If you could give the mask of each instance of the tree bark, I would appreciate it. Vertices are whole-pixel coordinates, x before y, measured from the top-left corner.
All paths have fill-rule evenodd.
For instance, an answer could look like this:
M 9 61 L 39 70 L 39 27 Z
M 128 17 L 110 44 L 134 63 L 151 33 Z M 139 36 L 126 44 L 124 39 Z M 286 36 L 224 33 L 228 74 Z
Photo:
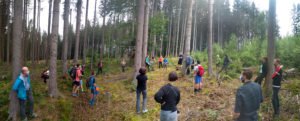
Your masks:
M 48 91 L 49 96 L 52 97 L 58 97 L 57 79 L 57 45 L 58 37 L 59 19 L 60 1 L 61 0 L 54 0 L 53 16 L 52 23 L 53 21 L 52 25 L 51 42 L 50 60 L 50 77 L 48 85 L 49 90 Z
M 193 19 L 192 15 L 194 0 L 188 0 L 187 2 L 188 4 L 187 9 L 188 7 L 187 16 L 187 23 L 186 28 L 185 41 L 184 56 L 183 55 L 184 59 L 183 59 L 184 61 L 182 62 L 185 62 L 188 55 L 189 57 L 190 55 L 190 44 L 191 40 L 192 24 L 192 19 Z M 183 75 L 187 74 L 185 73 L 187 68 L 185 63 L 184 65 L 183 63 L 183 67 L 182 71 Z
M 145 66 L 145 62 L 144 62 L 148 53 L 148 33 L 149 17 L 149 10 L 150 0 L 144 0 L 146 1 L 145 4 L 145 10 L 144 21 L 143 36 L 143 50 L 141 63 L 143 67 Z
M 274 68 L 273 61 L 275 57 L 275 39 L 276 21 L 276 0 L 270 0 L 269 3 L 269 9 L 268 26 L 268 47 L 267 51 L 268 61 L 268 72 L 267 76 L 266 81 L 264 84 L 264 91 L 265 97 L 267 97 L 271 95 L 272 83 L 272 75 L 274 71 Z
M 143 33 L 144 27 L 143 29 L 144 24 L 144 20 L 145 6 L 145 0 L 139 0 L 138 9 L 138 17 L 137 22 L 138 22 L 136 38 L 136 44 L 135 48 L 136 46 L 135 53 L 135 61 L 133 62 L 135 62 L 134 66 L 135 64 L 135 69 L 133 77 L 133 83 L 136 84 L 136 80 L 135 78 L 138 74 L 139 69 L 141 68 L 142 52 L 143 37 Z
M 63 61 L 63 74 L 66 74 L 67 72 L 67 65 L 68 49 L 69 29 L 69 20 L 70 4 L 70 0 L 65 0 L 64 7 L 64 15 L 63 13 L 64 20 L 63 35 L 63 49 L 62 47 L 63 53 L 63 57 L 62 55 Z
M 48 21 L 48 38 L 46 48 L 45 46 L 46 52 L 45 56 L 46 60 L 46 63 L 47 65 L 50 58 L 49 55 L 50 54 L 51 42 L 51 20 L 52 14 L 51 16 L 52 12 L 52 6 L 53 0 L 49 0 L 49 6 Z
M 83 64 L 87 63 L 86 62 L 86 51 L 87 45 L 88 31 L 87 25 L 88 19 L 88 12 L 89 4 L 89 0 L 85 1 L 87 2 L 86 5 L 86 9 L 85 24 L 85 31 L 84 35 L 83 50 Z
M 12 78 L 14 83 L 19 73 L 19 71 L 21 67 L 21 47 L 23 34 L 22 23 L 23 4 L 23 1 L 17 0 L 14 1 L 14 6 L 13 29 L 13 56 L 12 63 L 13 67 L 13 71 Z M 11 90 L 9 98 L 10 99 L 9 110 L 9 116 L 8 118 L 13 120 L 14 121 L 18 120 L 17 119 L 17 115 L 19 110 L 19 103 L 16 92 L 12 90 Z
M 91 61 L 90 70 L 93 70 L 94 54 L 94 47 L 95 49 L 94 45 L 95 39 L 95 34 L 96 20 L 96 12 L 97 8 L 96 10 L 97 6 L 97 0 L 95 0 L 94 16 L 93 25 L 92 41 L 92 50 Z
M 77 6 L 77 10 L 76 23 L 76 33 L 75 37 L 76 35 L 75 42 L 75 46 L 74 61 L 73 59 L 74 63 L 78 63 L 79 50 L 79 46 L 80 42 L 79 43 L 80 39 L 80 32 L 81 16 L 81 11 L 82 13 L 81 9 L 82 5 L 82 0 L 78 0 L 77 3 L 76 8 Z
M 209 20 L 208 31 L 209 29 L 208 34 L 208 72 L 209 76 L 212 76 L 213 72 L 212 67 L 213 64 L 212 63 L 213 60 L 212 59 L 213 52 L 212 47 L 212 36 L 213 38 L 212 34 L 213 30 L 212 31 L 213 27 L 212 23 L 213 21 L 213 0 L 209 0 L 209 13 L 208 11 Z
M 180 0 L 179 8 L 178 12 L 179 10 L 178 14 L 178 18 L 176 19 L 178 19 L 177 24 L 177 31 L 176 38 L 175 53 L 176 58 L 178 55 L 178 47 L 179 39 L 180 25 L 181 16 L 180 13 L 181 15 L 181 10 L 182 0 Z

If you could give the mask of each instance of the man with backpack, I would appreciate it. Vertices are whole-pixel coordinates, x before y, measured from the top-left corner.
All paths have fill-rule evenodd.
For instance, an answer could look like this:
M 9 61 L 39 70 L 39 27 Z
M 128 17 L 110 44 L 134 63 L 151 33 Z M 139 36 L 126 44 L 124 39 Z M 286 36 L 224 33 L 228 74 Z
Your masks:
M 204 72 L 204 69 L 200 63 L 200 61 L 197 61 L 197 64 L 194 68 L 195 81 L 194 88 L 194 92 L 195 94 L 200 91 L 201 91 L 202 87 L 202 78 L 204 74 L 205 70 Z
M 221 73 L 224 69 L 226 74 L 227 74 L 228 67 L 230 63 L 230 62 L 229 58 L 227 54 L 226 53 L 223 61 L 223 65 L 220 71 L 218 72 Z
M 90 101 L 89 99 L 89 103 L 92 107 L 94 105 L 96 96 L 98 93 L 96 89 L 96 83 L 94 82 L 96 82 L 94 74 L 94 70 L 93 72 L 92 70 L 91 75 L 87 80 L 86 83 L 86 87 L 91 90 Z
M 186 73 L 188 75 L 190 75 L 190 67 L 192 63 L 192 57 L 188 55 L 186 58 L 186 70 L 187 68 Z

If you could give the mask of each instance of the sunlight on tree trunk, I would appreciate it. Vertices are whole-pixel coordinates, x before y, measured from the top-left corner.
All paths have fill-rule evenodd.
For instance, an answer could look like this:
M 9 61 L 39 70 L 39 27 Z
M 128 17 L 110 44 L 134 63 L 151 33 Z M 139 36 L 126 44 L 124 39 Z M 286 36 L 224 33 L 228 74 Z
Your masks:
M 209 0 L 209 13 L 208 11 L 209 17 L 209 24 L 208 28 L 209 26 L 208 30 L 209 28 L 208 35 L 208 49 L 207 47 L 208 51 L 208 72 L 209 76 L 212 76 L 213 74 L 212 66 L 213 64 L 212 65 L 213 59 L 212 61 L 213 57 L 212 59 L 213 54 L 212 43 L 213 45 L 212 39 L 213 35 L 212 34 L 213 30 L 212 30 L 213 28 L 213 24 L 212 26 L 213 22 L 213 0 Z

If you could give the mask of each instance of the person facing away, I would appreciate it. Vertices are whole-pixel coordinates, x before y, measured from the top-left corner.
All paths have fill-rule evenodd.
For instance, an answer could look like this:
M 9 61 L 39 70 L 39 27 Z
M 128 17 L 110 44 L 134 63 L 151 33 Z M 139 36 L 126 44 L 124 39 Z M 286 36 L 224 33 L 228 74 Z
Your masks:
M 166 70 L 167 69 L 168 63 L 169 63 L 167 57 L 164 57 L 163 62 L 163 66 Z
M 49 79 L 50 72 L 49 69 L 47 69 L 43 71 L 41 75 L 41 77 L 44 81 L 45 85 L 47 83 L 47 79 Z
M 38 116 L 33 111 L 34 107 L 34 103 L 32 91 L 30 80 L 29 70 L 28 67 L 22 67 L 21 73 L 16 79 L 13 85 L 12 90 L 16 92 L 17 94 L 18 100 L 19 98 L 20 112 L 21 120 L 23 121 L 28 121 L 26 113 L 28 112 L 30 118 L 34 118 Z M 29 104 L 29 110 L 25 110 L 27 109 L 26 106 L 27 101 Z
M 160 88 L 158 92 L 156 93 L 154 97 L 155 101 L 161 104 L 160 121 L 177 121 L 177 113 L 179 112 L 177 108 L 177 105 L 180 101 L 180 93 L 179 89 L 171 84 L 173 82 L 175 82 L 178 78 L 176 72 L 171 72 L 169 75 L 169 80 L 171 83 L 169 83 Z
M 150 71 L 151 67 L 151 65 L 149 55 L 147 55 L 145 59 L 145 63 L 149 71 Z
M 76 67 L 77 67 L 75 72 L 76 72 L 75 76 L 75 80 L 73 82 L 73 87 L 72 96 L 76 96 L 75 97 L 79 95 L 77 94 L 80 86 L 80 81 L 81 75 L 82 77 L 81 71 L 79 67 L 79 64 L 77 64 Z
M 255 80 L 255 82 L 261 85 L 262 82 L 264 78 L 266 78 L 268 72 L 267 61 L 267 57 L 263 57 L 265 58 L 262 58 L 260 67 L 259 72 L 259 74 Z
M 147 108 L 147 81 L 148 79 L 146 75 L 146 68 L 142 68 L 144 67 L 140 68 L 139 72 L 140 74 L 136 77 L 137 81 L 136 96 L 137 97 L 136 104 L 136 111 L 139 115 L 140 111 L 140 96 L 142 93 L 143 97 L 142 110 L 143 113 L 146 113 L 148 111 Z
M 125 72 L 126 63 L 125 59 L 122 59 L 121 63 L 122 71 L 123 72 Z
M 89 102 L 90 106 L 93 106 L 95 102 L 95 98 L 97 94 L 96 87 L 96 82 L 94 74 L 94 71 L 92 71 L 91 74 L 86 83 L 87 83 L 87 88 L 90 89 L 91 93 Z
M 186 74 L 189 75 L 190 73 L 190 67 L 192 63 L 193 60 L 191 56 L 188 55 L 186 58 L 186 67 L 187 71 L 186 69 Z
M 195 81 L 194 88 L 194 92 L 195 94 L 200 91 L 201 91 L 202 87 L 202 78 L 204 74 L 204 68 L 202 66 L 200 61 L 198 59 L 197 64 L 194 68 Z
M 261 87 L 260 85 L 251 81 L 251 80 L 253 73 L 250 69 L 245 69 L 242 73 L 240 77 L 240 79 L 243 84 L 237 91 L 236 96 L 235 106 L 234 111 L 235 112 L 234 119 L 237 121 L 258 121 L 258 111 L 260 107 L 260 105 L 263 101 L 263 99 Z
M 159 68 L 162 68 L 163 66 L 163 59 L 164 59 L 161 55 L 158 61 L 159 61 Z
M 181 55 L 180 53 L 178 61 L 178 65 L 182 65 L 183 59 L 182 53 Z
M 103 71 L 103 63 L 101 59 L 98 64 L 98 68 L 97 75 L 101 73 L 102 75 Z
M 279 98 L 278 94 L 281 87 L 281 82 L 283 79 L 282 74 L 283 72 L 282 67 L 284 66 L 280 65 L 280 61 L 279 59 L 275 59 L 274 62 L 275 71 L 272 76 L 273 82 L 273 89 L 272 102 L 274 111 L 274 115 L 275 117 L 279 116 L 280 112 L 280 107 Z
M 230 61 L 228 55 L 226 54 L 223 61 L 223 65 L 220 71 L 219 72 L 219 73 L 223 71 L 224 69 L 226 74 L 227 72 L 227 71 Z

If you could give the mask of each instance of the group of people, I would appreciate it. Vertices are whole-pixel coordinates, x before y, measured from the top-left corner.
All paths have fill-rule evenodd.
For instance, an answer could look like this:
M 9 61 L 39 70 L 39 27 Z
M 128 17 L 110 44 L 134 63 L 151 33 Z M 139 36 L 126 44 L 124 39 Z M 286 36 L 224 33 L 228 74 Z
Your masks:
M 154 67 L 155 63 L 156 62 L 155 57 L 150 58 L 148 54 L 145 59 L 145 64 L 149 71 L 154 71 Z M 166 57 L 160 56 L 158 60 L 158 68 L 162 68 L 167 69 L 169 62 L 168 58 Z
M 260 67 L 260 73 L 255 80 L 255 82 L 251 81 L 253 73 L 250 69 L 244 69 L 241 74 L 240 79 L 243 84 L 237 91 L 234 111 L 235 113 L 234 118 L 238 121 L 258 121 L 258 112 L 260 105 L 263 101 L 262 90 L 260 85 L 268 72 L 267 71 L 267 62 L 270 61 L 266 58 L 262 58 L 262 64 Z M 178 79 L 176 72 L 171 72 L 168 77 L 169 83 L 160 88 L 155 94 L 154 98 L 157 103 L 161 104 L 160 121 L 177 121 L 177 116 L 179 112 L 177 105 L 180 101 L 180 91 L 177 87 L 173 86 L 173 82 L 177 81 Z M 27 115 L 31 118 L 37 117 L 37 114 L 33 112 L 33 108 L 34 104 L 33 99 L 32 90 L 30 82 L 30 76 L 28 67 L 23 67 L 21 73 L 16 79 L 14 83 L 12 88 L 17 94 L 19 100 L 21 120 L 27 121 Z M 140 95 L 142 94 L 143 98 L 142 109 L 142 113 L 146 113 L 148 111 L 147 108 L 147 69 L 143 67 L 139 71 L 140 74 L 136 77 L 137 81 L 136 94 L 137 98 L 136 103 L 136 112 L 141 114 L 140 105 Z M 272 76 L 273 82 L 273 91 L 272 102 L 274 110 L 274 116 L 278 116 L 280 112 L 280 108 L 279 98 L 278 94 L 281 87 L 282 75 L 283 71 L 282 66 L 279 59 L 275 59 L 274 62 L 275 71 Z M 69 73 L 73 81 L 73 87 L 72 96 L 77 97 L 80 89 L 83 91 L 83 83 L 82 79 L 84 74 L 84 67 L 77 64 L 70 69 Z M 92 71 L 86 82 L 86 86 L 91 92 L 89 103 L 92 106 L 95 102 L 96 96 L 99 92 L 99 88 L 96 84 L 96 80 L 94 72 Z M 194 89 L 195 94 L 196 93 L 202 90 L 202 81 L 204 73 L 204 69 L 201 65 L 200 61 L 198 59 L 194 67 L 195 82 Z M 29 103 L 29 110 L 26 110 L 27 102 Z M 179 61 L 182 65 L 182 58 L 179 58 Z M 50 73 L 46 71 L 42 73 Z M 101 68 L 102 66 L 101 61 L 100 66 Z

